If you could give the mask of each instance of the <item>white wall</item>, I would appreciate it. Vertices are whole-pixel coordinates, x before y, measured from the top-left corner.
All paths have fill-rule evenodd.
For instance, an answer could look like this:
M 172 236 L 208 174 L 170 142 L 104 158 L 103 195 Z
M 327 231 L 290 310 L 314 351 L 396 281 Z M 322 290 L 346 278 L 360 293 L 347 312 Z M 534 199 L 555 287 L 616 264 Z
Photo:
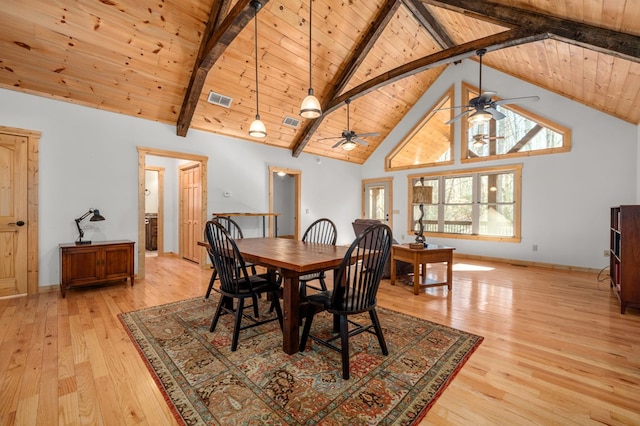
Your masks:
M 175 126 L 163 124 L 21 93 L 0 89 L 0 125 L 42 132 L 39 154 L 39 286 L 59 284 L 59 264 L 58 243 L 75 241 L 77 235 L 74 220 L 92 207 L 99 208 L 107 220 L 86 226 L 85 238 L 96 240 L 128 239 L 137 242 L 137 214 L 138 146 L 208 156 L 208 211 L 240 211 L 263 212 L 268 210 L 268 169 L 270 165 L 302 170 L 302 210 L 309 209 L 309 214 L 302 214 L 301 225 L 304 230 L 314 219 L 325 216 L 332 218 L 338 226 L 339 243 L 349 243 L 352 238 L 351 221 L 360 214 L 360 167 L 346 162 L 327 159 L 318 164 L 315 157 L 304 154 L 297 158 L 292 157 L 291 151 L 262 144 L 228 138 L 193 130 L 184 138 L 175 135 Z M 223 190 L 231 190 L 231 198 L 223 198 Z M 165 190 L 170 190 L 165 180 Z
M 466 60 L 459 65 L 450 66 L 363 166 L 363 179 L 393 175 L 393 208 L 400 211 L 393 218 L 395 237 L 400 240 L 409 241 L 415 237 L 406 235 L 407 223 L 407 175 L 428 171 L 474 168 L 502 164 L 523 163 L 522 195 L 522 243 L 504 243 L 455 239 L 442 239 L 428 238 L 431 242 L 456 247 L 456 252 L 492 257 L 595 268 L 601 268 L 609 264 L 603 253 L 609 246 L 609 207 L 621 204 L 632 204 L 638 201 L 639 182 L 638 167 L 640 160 L 638 149 L 640 137 L 638 127 L 483 66 L 483 90 L 496 90 L 501 98 L 535 95 L 542 97 L 539 102 L 520 105 L 538 114 L 572 129 L 572 147 L 569 153 L 527 157 L 470 164 L 461 164 L 460 126 L 458 121 L 455 130 L 454 165 L 388 173 L 384 173 L 384 158 L 447 89 L 455 83 L 457 105 L 461 104 L 460 80 L 478 85 L 478 63 Z M 535 243 L 539 251 L 531 250 Z

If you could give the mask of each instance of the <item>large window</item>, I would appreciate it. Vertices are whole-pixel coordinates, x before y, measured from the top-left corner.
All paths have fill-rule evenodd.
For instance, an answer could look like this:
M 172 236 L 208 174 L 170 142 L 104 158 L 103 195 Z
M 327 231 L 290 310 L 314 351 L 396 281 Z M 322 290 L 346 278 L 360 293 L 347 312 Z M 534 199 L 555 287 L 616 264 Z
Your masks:
M 413 188 L 422 184 L 433 187 L 431 203 L 423 205 L 423 226 L 426 234 L 444 237 L 480 239 L 515 242 L 520 242 L 520 193 L 522 164 L 460 171 L 414 175 L 408 176 L 409 192 L 409 200 L 413 199 Z M 410 212 L 409 223 L 412 228 L 407 233 L 416 232 L 419 228 L 419 221 L 421 214 L 419 205 L 410 205 L 408 211 Z
M 497 121 L 493 119 L 486 123 L 471 125 L 466 120 L 462 120 L 462 128 L 463 140 L 461 157 L 463 162 L 481 161 L 491 159 L 556 153 L 569 151 L 571 143 L 571 131 L 567 128 L 530 112 L 523 108 L 527 103 L 524 103 L 520 106 L 513 104 L 496 106 L 497 110 L 506 116 L 502 119 Z M 463 82 L 462 89 L 464 102 L 478 96 L 477 89 Z
M 452 86 L 427 112 L 420 122 L 411 130 L 385 158 L 385 170 L 400 170 L 452 164 L 453 139 L 454 123 L 446 124 L 453 116 L 453 98 L 454 90 Z

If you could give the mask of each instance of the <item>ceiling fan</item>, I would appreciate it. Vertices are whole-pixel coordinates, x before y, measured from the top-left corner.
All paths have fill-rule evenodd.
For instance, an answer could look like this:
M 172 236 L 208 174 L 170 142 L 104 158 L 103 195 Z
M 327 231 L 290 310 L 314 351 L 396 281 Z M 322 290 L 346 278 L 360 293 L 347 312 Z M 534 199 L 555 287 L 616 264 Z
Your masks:
M 332 147 L 333 148 L 343 147 L 341 148 L 348 151 L 355 149 L 358 144 L 364 146 L 368 146 L 368 143 L 361 138 L 376 136 L 380 136 L 380 132 L 360 133 L 358 134 L 351 130 L 350 129 L 350 124 L 349 105 L 352 100 L 348 99 L 345 102 L 347 106 L 347 129 L 342 132 L 341 136 L 335 137 L 323 138 L 318 140 L 339 139 Z
M 504 139 L 504 137 L 502 136 L 490 136 L 486 134 L 475 134 L 477 135 L 473 135 L 473 144 L 474 148 L 478 149 L 485 145 L 487 141 L 491 140 Z
M 450 109 L 465 108 L 467 109 L 445 123 L 450 124 L 468 114 L 473 113 L 468 117 L 468 121 L 472 124 L 477 124 L 488 121 L 492 118 L 498 120 L 505 118 L 505 115 L 497 110 L 496 106 L 501 105 L 510 104 L 528 101 L 538 101 L 540 96 L 532 96 L 511 98 L 507 99 L 493 100 L 491 99 L 498 93 L 490 91 L 482 92 L 482 58 L 487 51 L 484 49 L 479 49 L 476 53 L 479 58 L 479 90 L 480 96 L 471 99 L 467 105 L 457 106 L 450 108 L 441 108 L 444 109 Z

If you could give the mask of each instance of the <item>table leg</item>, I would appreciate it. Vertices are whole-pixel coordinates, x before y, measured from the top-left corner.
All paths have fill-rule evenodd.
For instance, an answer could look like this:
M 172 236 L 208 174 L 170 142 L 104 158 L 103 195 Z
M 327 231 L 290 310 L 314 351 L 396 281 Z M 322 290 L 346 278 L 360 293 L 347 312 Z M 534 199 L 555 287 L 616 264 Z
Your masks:
M 391 259 L 390 270 L 390 283 L 391 285 L 395 285 L 397 271 L 396 268 L 396 262 L 393 258 L 393 255 Z
M 447 262 L 447 287 L 449 291 L 452 290 L 452 271 L 453 263 L 452 254 L 451 254 Z
M 420 263 L 416 262 L 414 262 L 414 295 L 418 295 L 419 293 L 420 288 L 421 272 Z
M 284 275 L 283 292 L 283 351 L 288 354 L 293 354 L 299 351 L 299 322 L 298 318 L 299 314 L 299 276 L 295 275 L 291 276 Z

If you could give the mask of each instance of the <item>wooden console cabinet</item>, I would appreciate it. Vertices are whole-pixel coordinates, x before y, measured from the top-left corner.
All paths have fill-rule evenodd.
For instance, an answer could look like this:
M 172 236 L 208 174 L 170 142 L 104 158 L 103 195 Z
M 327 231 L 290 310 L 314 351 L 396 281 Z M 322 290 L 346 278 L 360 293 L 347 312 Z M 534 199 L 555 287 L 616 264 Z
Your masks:
M 640 309 L 640 205 L 624 205 L 611 208 L 610 243 L 610 268 L 611 286 L 615 291 L 620 301 L 621 313 L 624 314 L 626 307 L 632 306 Z
M 91 285 L 130 278 L 132 287 L 134 282 L 134 242 L 125 240 L 118 241 L 105 241 L 79 245 L 72 243 L 60 244 L 61 275 L 60 288 L 63 298 L 65 297 L 67 288 L 78 286 Z

